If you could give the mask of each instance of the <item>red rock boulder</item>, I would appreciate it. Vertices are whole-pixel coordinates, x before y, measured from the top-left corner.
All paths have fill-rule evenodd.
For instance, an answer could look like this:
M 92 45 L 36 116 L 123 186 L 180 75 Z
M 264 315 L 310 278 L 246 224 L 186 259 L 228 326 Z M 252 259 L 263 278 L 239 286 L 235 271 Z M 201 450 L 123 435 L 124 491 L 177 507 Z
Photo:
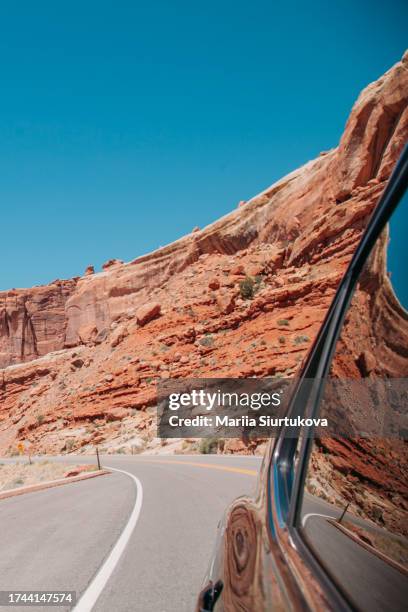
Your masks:
M 137 321 L 140 326 L 144 326 L 144 325 L 160 315 L 161 311 L 161 307 L 159 303 L 155 302 L 149 302 L 138 308 L 136 312 L 136 317 Z

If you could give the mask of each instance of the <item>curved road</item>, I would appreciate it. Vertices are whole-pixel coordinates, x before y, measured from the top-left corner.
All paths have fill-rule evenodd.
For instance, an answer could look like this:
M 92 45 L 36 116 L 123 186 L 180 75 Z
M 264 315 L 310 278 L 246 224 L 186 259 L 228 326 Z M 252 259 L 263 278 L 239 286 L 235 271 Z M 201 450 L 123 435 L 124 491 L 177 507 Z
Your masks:
M 79 602 L 74 612 L 192 612 L 213 549 L 218 521 L 229 502 L 241 494 L 252 494 L 261 459 L 251 457 L 207 455 L 203 456 L 134 457 L 116 456 L 102 457 L 102 464 L 115 470 L 110 474 L 0 501 L 1 544 L 0 549 L 0 590 L 61 590 L 76 591 Z M 364 610 L 401 610 L 407 597 L 407 581 L 404 575 L 348 538 L 325 520 L 327 516 L 337 516 L 340 510 L 307 494 L 305 501 L 304 529 L 328 567 L 334 568 L 338 580 L 348 588 L 358 607 Z M 95 462 L 95 457 L 52 458 L 77 464 Z M 361 519 L 350 517 L 355 523 L 362 523 Z M 26 612 L 27 607 L 12 608 Z M 46 612 L 51 608 L 35 608 Z
M 96 612 L 177 612 L 191 612 L 211 555 L 218 522 L 227 504 L 240 494 L 252 494 L 261 459 L 249 457 L 206 455 L 202 456 L 142 457 L 116 456 L 102 457 L 103 466 L 123 470 L 137 477 L 140 487 L 137 501 L 136 484 L 132 478 L 120 472 L 0 501 L 0 521 L 2 536 L 0 551 L 0 590 L 75 590 L 79 598 L 93 589 L 95 576 L 101 592 L 93 608 Z M 109 561 L 131 516 L 134 523 L 128 527 L 124 550 L 116 564 Z M 92 461 L 82 456 L 68 458 L 75 463 Z M 81 600 L 76 612 L 85 612 L 88 608 Z M 109 568 L 101 573 L 105 560 Z

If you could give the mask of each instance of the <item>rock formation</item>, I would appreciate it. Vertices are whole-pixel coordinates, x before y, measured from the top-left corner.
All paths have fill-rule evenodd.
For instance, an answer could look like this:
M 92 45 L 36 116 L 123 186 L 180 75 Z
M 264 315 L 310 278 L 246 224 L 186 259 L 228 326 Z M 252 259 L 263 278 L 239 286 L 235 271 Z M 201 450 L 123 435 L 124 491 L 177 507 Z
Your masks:
M 31 360 L 55 350 L 63 349 L 65 342 L 66 318 L 65 308 L 67 300 L 74 292 L 76 285 L 76 280 L 61 281 L 57 280 L 45 286 L 19 290 L 15 289 L 0 292 L 0 369 L 11 364 Z
M 354 106 L 339 146 L 296 170 L 226 216 L 208 226 L 127 264 L 112 258 L 98 274 L 88 268 L 84 277 L 54 282 L 47 286 L 0 292 L 0 398 L 0 453 L 13 452 L 18 440 L 27 440 L 37 452 L 64 452 L 88 448 L 97 443 L 106 448 L 132 447 L 142 450 L 153 446 L 156 380 L 169 377 L 262 376 L 278 374 L 291 375 L 296 372 L 315 335 L 369 217 L 378 200 L 408 134 L 408 56 L 363 91 Z M 224 450 L 233 452 L 241 443 L 232 440 L 227 442 Z M 150 313 L 141 326 L 140 312 Z

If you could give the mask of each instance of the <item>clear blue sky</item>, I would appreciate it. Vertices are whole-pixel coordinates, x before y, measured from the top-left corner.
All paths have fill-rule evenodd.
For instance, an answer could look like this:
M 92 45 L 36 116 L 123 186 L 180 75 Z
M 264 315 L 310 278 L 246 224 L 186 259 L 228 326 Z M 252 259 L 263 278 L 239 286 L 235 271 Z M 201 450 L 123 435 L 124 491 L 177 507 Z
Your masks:
M 87 0 L 64 2 L 24 1 L 0 3 L 1 94 L 0 99 L 0 257 L 0 289 L 29 286 L 81 274 L 88 263 L 99 268 L 106 259 L 116 257 L 128 260 L 182 236 L 197 225 L 201 227 L 233 209 L 240 199 L 247 199 L 293 169 L 337 143 L 354 100 L 362 88 L 401 58 L 407 38 L 408 7 L 404 2 L 379 0 L 331 2 L 223 1 L 192 2 L 173 0 L 151 2 Z

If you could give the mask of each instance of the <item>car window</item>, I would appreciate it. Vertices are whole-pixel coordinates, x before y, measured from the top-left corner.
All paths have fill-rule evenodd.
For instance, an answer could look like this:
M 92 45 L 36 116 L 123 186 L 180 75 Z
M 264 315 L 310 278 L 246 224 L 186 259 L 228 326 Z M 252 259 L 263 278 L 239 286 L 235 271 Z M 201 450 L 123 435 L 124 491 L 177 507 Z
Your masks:
M 406 195 L 401 205 L 390 221 L 390 240 L 387 255 L 387 266 L 389 278 L 396 296 L 399 301 L 404 308 L 408 310 L 408 272 L 406 264 L 404 266 L 403 258 L 407 251 L 406 247 L 408 224 L 408 195 Z
M 408 594 L 408 447 L 407 438 L 408 314 L 405 308 L 408 282 L 406 267 L 407 257 L 408 202 L 406 195 L 387 228 L 382 232 L 360 276 L 338 340 L 331 365 L 329 377 L 320 402 L 320 415 L 326 414 L 334 425 L 328 434 L 309 440 L 309 457 L 298 524 L 298 528 L 312 551 L 339 587 L 356 607 L 366 610 L 402 610 L 405 606 Z M 393 245 L 393 230 L 397 238 Z M 405 227 L 405 240 L 401 238 Z

